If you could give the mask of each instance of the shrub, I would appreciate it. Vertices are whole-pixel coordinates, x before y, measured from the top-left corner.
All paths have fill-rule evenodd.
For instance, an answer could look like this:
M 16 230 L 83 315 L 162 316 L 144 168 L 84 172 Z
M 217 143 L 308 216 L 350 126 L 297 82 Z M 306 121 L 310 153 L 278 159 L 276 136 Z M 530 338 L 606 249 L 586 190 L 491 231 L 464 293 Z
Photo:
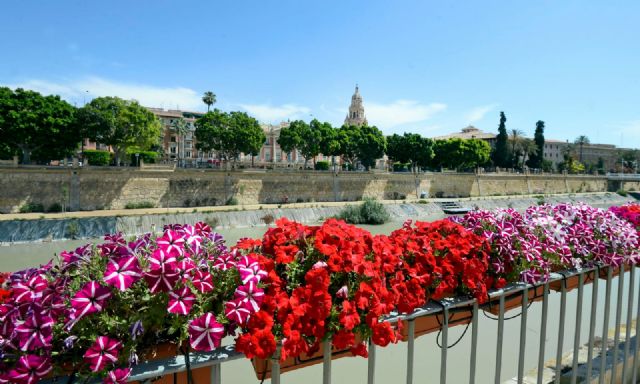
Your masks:
M 329 170 L 329 162 L 327 161 L 317 161 L 315 165 L 315 170 Z
M 226 205 L 232 205 L 230 206 L 237 205 L 238 205 L 238 201 L 235 197 L 231 197 L 227 200 Z
M 382 224 L 388 221 L 390 217 L 384 205 L 370 198 L 365 198 L 363 203 L 357 206 L 353 205 L 347 206 L 338 214 L 337 218 L 345 221 L 351 224 Z
M 158 152 L 152 151 L 140 151 L 130 150 L 126 152 L 130 157 L 131 162 L 129 163 L 133 166 L 139 165 L 138 161 L 142 161 L 146 164 L 151 164 L 155 163 L 158 157 Z M 139 153 L 138 159 L 136 159 L 135 153 Z
M 76 239 L 78 236 L 80 231 L 79 224 L 77 220 L 74 220 L 69 222 L 66 226 L 65 233 L 65 237 L 69 238 L 70 239 Z
M 112 155 L 109 151 L 95 150 L 84 150 L 84 157 L 89 165 L 102 166 L 106 166 L 110 164 L 112 160 Z
M 144 201 L 140 202 L 130 202 L 125 205 L 125 209 L 135 209 L 150 208 L 154 208 L 155 204 L 152 202 L 147 201 Z
M 409 170 L 409 166 L 411 166 L 407 163 L 408 164 L 402 163 L 394 163 L 393 166 L 393 171 L 396 172 L 406 172 Z
M 42 203 L 36 203 L 30 202 L 23 205 L 19 208 L 19 212 L 22 213 L 41 212 L 45 212 L 45 209 Z
M 271 214 L 267 214 L 261 218 L 262 221 L 267 225 L 268 225 L 272 224 L 275 220 L 274 216 Z
M 58 212 L 62 212 L 62 205 L 59 203 L 52 203 L 47 210 L 47 212 L 57 213 Z
M 621 196 L 626 197 L 628 194 L 626 190 L 620 189 L 616 192 L 616 193 L 620 195 Z

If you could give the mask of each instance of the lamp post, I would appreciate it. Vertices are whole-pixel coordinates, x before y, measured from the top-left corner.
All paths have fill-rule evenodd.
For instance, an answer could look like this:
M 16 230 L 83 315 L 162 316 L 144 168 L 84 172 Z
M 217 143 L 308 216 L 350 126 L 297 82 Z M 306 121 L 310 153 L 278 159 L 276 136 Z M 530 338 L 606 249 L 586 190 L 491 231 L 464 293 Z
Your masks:
M 135 153 L 136 161 L 136 166 L 138 167 L 140 166 L 139 161 L 139 155 L 140 155 L 139 153 Z

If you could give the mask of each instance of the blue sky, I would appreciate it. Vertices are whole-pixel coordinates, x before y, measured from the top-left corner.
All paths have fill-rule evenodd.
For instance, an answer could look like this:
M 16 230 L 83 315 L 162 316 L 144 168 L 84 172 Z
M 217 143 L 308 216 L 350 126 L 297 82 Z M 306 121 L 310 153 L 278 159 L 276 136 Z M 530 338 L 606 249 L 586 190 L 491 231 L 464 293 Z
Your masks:
M 95 96 L 116 95 L 157 107 L 206 110 L 199 97 L 209 89 L 218 95 L 218 109 L 246 111 L 264 122 L 313 117 L 341 125 L 356 83 L 360 85 L 369 122 L 388 133 L 409 131 L 431 136 L 455 132 L 469 124 L 490 132 L 497 129 L 499 111 L 506 111 L 508 129 L 518 128 L 531 137 L 537 120 L 546 121 L 546 138 L 572 140 L 583 133 L 593 141 L 640 148 L 640 1 L 551 1 L 349 1 L 163 1 L 44 1 L 6 0 L 0 14 L 0 50 L 0 85 L 17 86 L 58 94 L 79 105 Z

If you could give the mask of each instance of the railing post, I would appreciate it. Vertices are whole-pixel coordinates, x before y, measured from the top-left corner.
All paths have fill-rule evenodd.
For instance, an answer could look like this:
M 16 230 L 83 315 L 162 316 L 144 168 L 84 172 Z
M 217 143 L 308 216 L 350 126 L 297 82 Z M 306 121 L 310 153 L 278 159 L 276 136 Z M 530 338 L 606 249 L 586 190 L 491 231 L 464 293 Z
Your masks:
M 478 309 L 479 305 L 476 299 L 473 304 L 472 321 L 472 339 L 471 344 L 470 365 L 469 384 L 475 384 L 476 360 L 477 345 L 478 333 Z
M 541 320 L 541 324 L 539 344 L 538 366 L 537 379 L 537 384 L 542 384 L 544 368 L 545 356 L 546 329 L 547 324 L 548 306 L 548 302 L 549 284 L 547 281 L 544 286 L 543 297 Z
M 280 360 L 282 344 L 279 341 L 276 347 L 276 351 L 272 357 L 271 360 L 272 364 L 271 381 L 272 384 L 280 384 Z
M 561 281 L 561 295 L 560 316 L 559 321 L 558 342 L 556 354 L 555 384 L 560 384 L 562 369 L 562 359 L 564 336 L 564 327 L 566 311 L 566 279 L 563 275 L 563 279 Z
M 592 374 L 593 362 L 593 347 L 595 335 L 595 328 L 597 312 L 597 303 L 599 275 L 599 266 L 594 272 L 593 270 L 594 276 L 592 284 L 592 297 L 591 306 L 589 335 L 588 346 L 588 351 L 586 376 L 587 380 L 590 380 Z
M 210 377 L 211 384 L 221 384 L 221 366 L 219 363 L 211 366 L 211 370 Z
M 602 344 L 601 357 L 599 376 L 599 384 L 604 384 L 605 380 L 606 366 L 606 358 L 608 346 L 608 332 L 610 309 L 611 282 L 612 278 L 612 270 L 609 266 L 607 269 L 607 275 L 605 295 L 605 305 L 603 325 L 602 334 Z
M 525 287 L 522 292 L 522 303 L 521 314 L 520 335 L 519 354 L 518 367 L 518 381 L 519 383 L 523 382 L 524 372 L 525 349 L 526 345 L 526 330 L 527 322 L 528 300 L 528 287 Z
M 495 373 L 494 380 L 495 384 L 501 384 L 501 372 L 502 354 L 502 350 L 504 331 L 504 322 L 505 300 L 504 293 L 503 291 L 499 299 L 499 306 L 498 329 L 497 341 L 496 354 Z
M 622 379 L 622 383 L 627 383 L 627 361 L 629 357 L 630 344 L 631 338 L 632 315 L 633 311 L 634 296 L 635 278 L 635 267 L 632 267 L 629 273 L 629 289 L 627 309 L 626 333 L 625 338 L 624 358 L 623 363 Z M 637 337 L 636 340 L 637 343 Z
M 408 322 L 407 359 L 407 371 L 406 384 L 413 384 L 413 371 L 414 359 L 415 337 L 415 319 L 410 319 Z
M 449 310 L 447 305 L 444 305 L 443 316 L 442 328 L 441 329 L 442 333 L 441 346 L 441 359 L 440 382 L 442 384 L 446 384 L 447 362 L 448 340 L 448 330 Z
M 330 338 L 325 340 L 323 346 L 323 384 L 331 384 L 331 379 L 332 347 L 332 343 Z
M 611 382 L 616 383 L 617 370 L 616 367 L 618 363 L 618 359 L 619 355 L 618 351 L 619 347 L 620 327 L 622 312 L 623 291 L 624 287 L 624 266 L 619 267 L 621 270 L 618 276 L 618 286 L 617 297 L 616 318 L 614 338 L 613 362 L 612 369 L 612 377 Z
M 573 350 L 572 370 L 571 377 L 571 384 L 576 384 L 577 380 L 578 368 L 578 359 L 580 344 L 580 339 L 582 316 L 583 291 L 584 281 L 584 273 L 580 271 L 579 278 L 578 291 L 578 295 L 576 307 L 576 317 Z
M 368 367 L 368 376 L 367 383 L 370 384 L 374 384 L 375 382 L 375 363 L 376 347 L 370 338 L 369 342 L 369 346 Z

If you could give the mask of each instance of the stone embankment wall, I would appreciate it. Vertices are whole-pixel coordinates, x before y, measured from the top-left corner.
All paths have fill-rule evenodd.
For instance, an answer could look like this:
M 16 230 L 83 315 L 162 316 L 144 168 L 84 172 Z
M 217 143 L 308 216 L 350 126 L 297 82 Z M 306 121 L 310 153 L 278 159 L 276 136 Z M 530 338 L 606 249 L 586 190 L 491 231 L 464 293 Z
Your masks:
M 46 208 L 56 204 L 63 204 L 73 210 L 120 209 L 131 203 L 150 203 L 158 207 L 178 207 L 223 205 L 232 197 L 240 204 L 328 201 L 355 201 L 367 197 L 387 200 L 419 197 L 423 194 L 428 197 L 467 197 L 528 194 L 543 194 L 608 191 L 606 177 L 586 176 L 501 174 L 454 174 L 440 173 L 414 174 L 306 172 L 269 171 L 265 172 L 234 172 L 203 170 L 180 170 L 170 172 L 107 168 L 68 169 L 20 168 L 0 168 L 0 213 L 16 212 L 26 203 L 42 204 Z

